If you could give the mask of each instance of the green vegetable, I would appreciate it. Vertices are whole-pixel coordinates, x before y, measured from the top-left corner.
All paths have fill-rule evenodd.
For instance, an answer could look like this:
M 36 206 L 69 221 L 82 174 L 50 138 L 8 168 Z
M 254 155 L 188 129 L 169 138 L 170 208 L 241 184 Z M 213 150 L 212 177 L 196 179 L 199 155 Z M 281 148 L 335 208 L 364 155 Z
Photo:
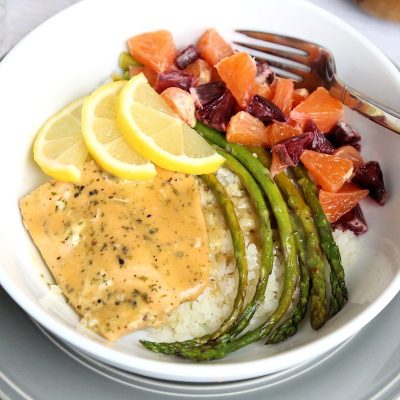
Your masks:
M 141 64 L 134 59 L 129 53 L 125 52 L 121 52 L 120 56 L 119 57 L 119 66 L 123 71 L 127 71 L 129 70 L 129 66 L 141 66 Z
M 197 121 L 195 128 L 197 132 L 210 142 L 220 147 L 233 156 L 246 167 L 260 186 L 268 200 L 278 226 L 281 246 L 285 261 L 285 270 L 287 282 L 285 288 L 287 291 L 281 301 L 289 308 L 299 277 L 299 267 L 297 257 L 297 253 L 288 209 L 280 191 L 274 181 L 268 169 L 248 150 L 241 145 L 237 144 L 228 143 L 223 135 L 219 132 Z
M 289 177 L 283 171 L 274 177 L 279 188 L 286 198 L 287 203 L 289 207 L 299 220 L 301 225 L 299 229 L 304 230 L 305 250 L 307 257 L 305 263 L 308 267 L 312 282 L 310 301 L 310 318 L 311 326 L 315 329 L 319 329 L 326 321 L 328 317 L 326 298 L 325 266 L 317 229 L 314 223 L 311 211 L 305 202 L 300 192 Z M 263 148 L 253 149 L 259 160 L 266 165 L 270 165 L 269 156 Z
M 238 176 L 247 191 L 255 209 L 258 218 L 259 226 L 259 233 L 261 244 L 261 250 L 259 276 L 255 292 L 251 301 L 248 303 L 239 320 L 234 327 L 217 340 L 219 341 L 226 341 L 242 332 L 248 325 L 251 319 L 261 304 L 263 304 L 265 299 L 265 292 L 269 276 L 271 273 L 273 265 L 273 237 L 270 222 L 270 216 L 262 193 L 254 179 L 244 166 L 228 153 L 219 149 L 217 150 L 226 160 L 225 166 Z
M 299 165 L 293 168 L 294 173 L 297 179 L 298 184 L 313 214 L 314 219 L 321 241 L 321 246 L 330 265 L 331 269 L 330 277 L 332 294 L 330 308 L 330 314 L 332 315 L 338 312 L 344 305 L 348 299 L 348 294 L 345 282 L 345 276 L 343 267 L 341 262 L 341 258 L 339 250 L 333 238 L 331 226 L 325 215 L 317 195 L 317 190 L 314 184 L 310 179 L 306 171 L 303 166 Z
M 301 276 L 300 285 L 300 292 L 298 301 L 290 317 L 271 334 L 266 343 L 267 344 L 275 344 L 283 341 L 297 332 L 299 324 L 304 318 L 307 312 L 307 309 L 310 291 L 310 277 L 309 270 L 306 264 L 307 260 L 306 252 L 304 242 L 304 231 L 301 227 L 300 221 L 294 216 L 292 219 L 292 225 L 296 227 L 295 239 L 300 261 Z
M 206 140 L 220 147 L 229 153 L 245 166 L 259 184 L 267 197 L 271 208 L 277 222 L 282 250 L 284 255 L 286 267 L 295 271 L 299 272 L 297 258 L 297 254 L 294 241 L 292 227 L 290 221 L 290 217 L 287 206 L 282 196 L 269 171 L 249 150 L 238 144 L 228 143 L 221 133 L 197 121 L 195 128 Z M 298 274 L 292 277 L 294 289 L 296 285 Z
M 118 81 L 125 80 L 125 75 L 124 77 L 125 73 L 124 75 L 113 73 L 111 76 L 112 81 Z

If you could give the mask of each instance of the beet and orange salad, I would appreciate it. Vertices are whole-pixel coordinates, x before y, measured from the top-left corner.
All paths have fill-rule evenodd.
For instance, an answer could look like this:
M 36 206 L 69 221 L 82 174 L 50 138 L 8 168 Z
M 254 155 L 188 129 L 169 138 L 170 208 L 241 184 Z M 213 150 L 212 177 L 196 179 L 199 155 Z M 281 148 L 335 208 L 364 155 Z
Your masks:
M 176 49 L 171 33 L 167 31 L 149 32 L 129 38 L 130 64 L 124 66 L 128 77 L 143 72 L 154 88 L 162 95 L 173 110 L 189 125 L 194 126 L 197 121 L 224 134 L 228 143 L 262 147 L 269 152 L 271 159 L 270 171 L 273 176 L 289 167 L 297 166 L 299 162 L 307 169 L 308 174 L 319 190 L 319 199 L 329 222 L 342 229 L 350 229 L 359 234 L 366 232 L 367 226 L 359 204 L 360 200 L 367 195 L 381 205 L 385 204 L 386 194 L 381 170 L 378 161 L 364 162 L 360 152 L 361 135 L 343 120 L 343 104 L 331 96 L 325 88 L 320 87 L 311 93 L 305 88 L 295 88 L 293 80 L 276 76 L 266 60 L 256 60 L 244 52 L 236 52 L 215 29 L 209 29 L 201 35 L 197 42 L 180 50 Z

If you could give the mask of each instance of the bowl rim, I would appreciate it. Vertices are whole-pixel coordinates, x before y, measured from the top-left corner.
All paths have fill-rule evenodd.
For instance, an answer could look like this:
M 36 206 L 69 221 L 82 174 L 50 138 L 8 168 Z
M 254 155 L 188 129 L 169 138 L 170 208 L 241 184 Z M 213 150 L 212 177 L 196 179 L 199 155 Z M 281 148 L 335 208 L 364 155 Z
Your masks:
M 221 364 L 210 362 L 203 364 L 172 363 L 162 358 L 155 360 L 144 359 L 139 356 L 129 355 L 117 350 L 98 343 L 56 320 L 39 305 L 31 302 L 28 295 L 14 285 L 11 277 L 6 274 L 4 269 L 0 267 L 0 283 L 8 293 L 20 307 L 42 325 L 61 339 L 90 355 L 107 363 L 112 364 L 124 369 L 128 368 L 136 373 L 162 379 L 192 382 L 204 382 L 241 380 L 267 374 L 265 366 L 265 359 L 237 362 L 230 364 Z M 302 357 L 302 362 L 312 358 L 315 351 L 320 354 L 330 350 L 344 341 L 357 332 L 377 315 L 394 297 L 400 290 L 400 271 L 398 271 L 384 292 L 379 295 L 372 303 L 345 325 L 338 328 L 324 337 L 318 338 L 311 343 L 300 345 L 295 349 L 285 350 L 275 355 L 267 357 L 271 364 L 287 366 L 292 358 L 297 358 L 299 354 L 309 354 L 309 359 Z M 301 0 L 302 7 L 308 7 L 313 13 L 319 13 L 330 19 L 366 46 L 398 85 L 400 91 L 400 73 L 392 62 L 372 43 L 352 27 L 334 15 L 312 3 L 305 0 Z M 43 30 L 56 23 L 58 19 L 68 17 L 68 13 L 77 12 L 81 9 L 95 4 L 95 0 L 83 0 L 77 3 L 73 4 L 46 20 L 20 41 L 4 58 L 0 64 L 0 75 L 2 68 L 2 64 L 13 57 L 14 53 L 20 51 Z M 174 372 L 173 377 L 165 367 L 173 364 Z M 195 367 L 196 378 L 195 381 L 189 372 Z M 238 378 L 238 364 L 242 369 Z M 256 376 L 253 371 L 264 371 Z M 298 0 L 286 0 L 298 2 Z

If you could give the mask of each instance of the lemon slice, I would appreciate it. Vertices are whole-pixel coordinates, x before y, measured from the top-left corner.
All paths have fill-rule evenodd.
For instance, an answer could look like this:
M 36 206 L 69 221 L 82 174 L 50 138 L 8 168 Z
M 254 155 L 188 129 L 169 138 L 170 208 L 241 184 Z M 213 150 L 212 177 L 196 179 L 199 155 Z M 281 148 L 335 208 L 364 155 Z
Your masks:
M 135 180 L 139 180 L 150 179 L 156 175 L 156 171 L 155 167 L 149 160 L 138 153 L 130 146 L 120 132 L 116 120 L 116 104 L 118 95 L 125 85 L 125 81 L 119 81 L 106 84 L 100 87 L 96 90 L 85 100 L 82 111 L 82 131 L 85 142 L 91 155 L 98 164 L 106 171 L 120 178 Z
M 81 112 L 83 103 L 86 98 L 80 98 L 63 108 L 47 120 L 37 133 L 34 143 L 33 150 L 34 158 L 37 163 L 45 173 L 59 180 L 64 181 L 79 182 L 83 165 L 88 155 L 88 151 L 84 142 L 81 131 Z
M 129 80 L 119 94 L 117 108 L 117 119 L 121 132 L 129 143 L 141 154 L 165 169 L 194 174 L 202 174 L 214 172 L 220 167 L 224 160 L 195 130 L 191 128 L 175 115 L 162 98 L 148 83 L 143 74 L 139 74 Z

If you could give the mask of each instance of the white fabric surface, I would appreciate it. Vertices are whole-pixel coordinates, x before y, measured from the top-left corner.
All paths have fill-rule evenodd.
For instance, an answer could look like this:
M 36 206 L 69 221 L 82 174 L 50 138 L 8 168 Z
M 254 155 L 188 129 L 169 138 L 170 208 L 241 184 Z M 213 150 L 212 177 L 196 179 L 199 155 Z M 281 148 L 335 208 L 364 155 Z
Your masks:
M 400 66 L 400 24 L 388 22 L 374 18 L 362 12 L 349 0 L 309 0 L 313 3 L 331 12 L 350 24 L 368 38 L 392 59 L 396 63 Z M 69 5 L 74 3 L 79 0 L 8 0 L 8 9 L 7 34 L 8 46 L 12 47 L 23 37 L 43 21 Z

